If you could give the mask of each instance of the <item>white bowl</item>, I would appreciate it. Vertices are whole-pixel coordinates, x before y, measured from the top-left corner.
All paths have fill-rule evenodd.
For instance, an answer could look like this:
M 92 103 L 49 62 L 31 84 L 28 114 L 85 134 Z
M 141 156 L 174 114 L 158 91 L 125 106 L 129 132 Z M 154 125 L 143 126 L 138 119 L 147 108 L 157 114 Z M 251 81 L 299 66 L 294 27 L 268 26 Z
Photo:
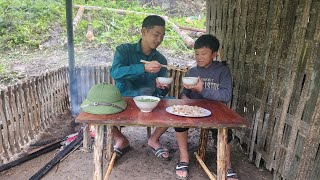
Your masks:
M 188 86 L 192 86 L 197 84 L 198 82 L 198 77 L 183 77 L 182 80 L 183 84 L 187 85 Z
M 138 108 L 143 112 L 150 112 L 157 106 L 160 101 L 160 98 L 153 96 L 137 96 L 133 98 L 134 101 Z
M 172 83 L 173 79 L 172 77 L 168 78 L 169 77 L 158 77 L 157 79 L 159 83 L 163 84 L 164 85 L 168 85 Z

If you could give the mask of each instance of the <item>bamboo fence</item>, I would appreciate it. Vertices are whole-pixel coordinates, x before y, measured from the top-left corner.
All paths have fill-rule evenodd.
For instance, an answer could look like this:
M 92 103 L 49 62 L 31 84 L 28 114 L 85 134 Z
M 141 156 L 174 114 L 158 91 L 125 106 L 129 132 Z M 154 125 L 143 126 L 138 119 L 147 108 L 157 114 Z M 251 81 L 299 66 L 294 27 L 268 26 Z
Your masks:
M 68 77 L 68 68 L 64 67 L 55 71 L 49 72 L 43 75 L 29 79 L 0 91 L 0 165 L 4 164 L 13 160 L 27 149 L 28 145 L 39 138 L 40 134 L 54 122 L 54 118 L 65 111 L 70 109 L 69 76 Z M 102 66 L 82 66 L 80 67 L 76 67 L 76 71 L 78 95 L 78 107 L 84 101 L 89 91 L 94 84 L 105 82 L 111 84 L 115 84 L 110 75 L 110 67 Z M 173 82 L 175 88 L 172 87 L 168 95 L 178 97 L 181 79 L 185 72 L 170 70 L 169 75 L 175 78 Z
M 0 91 L 0 165 L 10 161 L 17 157 L 21 153 L 23 153 L 30 143 L 36 140 L 53 121 L 56 116 L 63 113 L 64 110 L 69 110 L 68 82 L 67 81 L 68 77 L 67 68 L 61 68 L 55 71 L 49 72 L 43 75 L 29 79 Z
M 223 0 L 215 1 L 207 0 L 207 33 L 214 34 L 220 40 L 225 60 L 230 66 L 233 75 L 234 89 L 231 107 L 247 119 L 252 125 L 250 129 L 236 131 L 236 135 L 240 138 L 241 143 L 246 144 L 249 157 L 257 167 L 263 166 L 272 171 L 275 179 L 317 179 L 320 175 L 320 137 L 320 116 L 320 101 L 319 93 L 320 83 L 319 79 L 320 73 L 320 1 L 312 0 L 286 0 L 282 1 L 272 0 L 247 0 L 231 1 Z

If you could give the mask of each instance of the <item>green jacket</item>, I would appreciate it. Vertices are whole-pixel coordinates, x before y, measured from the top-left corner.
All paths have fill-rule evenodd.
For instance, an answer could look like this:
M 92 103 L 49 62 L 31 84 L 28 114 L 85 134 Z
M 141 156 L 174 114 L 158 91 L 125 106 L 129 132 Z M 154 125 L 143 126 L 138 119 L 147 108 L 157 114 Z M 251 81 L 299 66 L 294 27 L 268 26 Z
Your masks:
M 123 96 L 128 96 L 132 97 L 142 95 L 165 96 L 169 90 L 162 90 L 156 87 L 156 77 L 167 77 L 167 69 L 163 68 L 157 73 L 148 73 L 144 71 L 144 64 L 139 61 L 144 60 L 149 61 L 156 60 L 162 64 L 167 64 L 166 58 L 160 53 L 156 49 L 152 50 L 151 54 L 148 56 L 144 54 L 141 48 L 141 40 L 136 43 L 132 44 L 123 44 L 116 47 L 116 51 L 114 57 L 113 63 L 111 69 L 111 76 L 115 81 L 118 88 Z

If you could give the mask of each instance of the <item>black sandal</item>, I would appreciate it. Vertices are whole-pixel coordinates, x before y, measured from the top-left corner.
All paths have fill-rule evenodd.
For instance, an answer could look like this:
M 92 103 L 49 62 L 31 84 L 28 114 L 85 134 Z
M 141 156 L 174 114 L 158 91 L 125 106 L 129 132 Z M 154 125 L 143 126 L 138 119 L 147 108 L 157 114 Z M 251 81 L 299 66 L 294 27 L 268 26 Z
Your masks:
M 120 149 L 122 148 L 118 148 L 114 147 L 114 151 L 116 154 L 117 158 L 120 158 L 121 157 L 126 153 L 131 150 L 131 146 L 129 144 L 127 147 Z M 106 161 L 107 160 L 109 160 L 107 157 L 107 153 L 105 156 Z
M 121 149 L 122 148 L 114 148 L 114 152 L 116 153 L 117 157 L 121 157 L 122 156 L 131 149 L 130 145 L 126 147 Z
M 169 155 L 169 150 L 162 147 L 160 147 L 156 149 L 152 148 L 154 147 L 149 146 L 153 151 L 155 156 L 160 158 L 166 161 L 167 161 L 171 160 L 170 153 Z M 163 156 L 164 154 L 168 154 L 168 157 L 165 157 Z
M 227 175 L 226 173 L 227 178 L 231 178 L 238 179 L 237 173 L 232 169 L 227 169 Z
M 177 163 L 177 164 L 175 168 L 176 173 L 177 171 L 182 171 L 187 172 L 187 175 L 184 177 L 179 176 L 176 174 L 175 175 L 177 179 L 187 180 L 189 176 L 189 170 L 188 163 L 184 162 L 181 162 Z

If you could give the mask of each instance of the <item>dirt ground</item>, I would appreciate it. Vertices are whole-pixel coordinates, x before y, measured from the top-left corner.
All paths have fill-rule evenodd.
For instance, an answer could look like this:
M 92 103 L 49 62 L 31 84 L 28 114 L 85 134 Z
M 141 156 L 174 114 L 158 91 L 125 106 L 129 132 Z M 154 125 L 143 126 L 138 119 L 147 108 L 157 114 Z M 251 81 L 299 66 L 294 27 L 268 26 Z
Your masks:
M 168 147 L 173 157 L 170 161 L 164 161 L 154 156 L 147 144 L 147 132 L 145 127 L 126 127 L 121 130 L 129 139 L 132 149 L 123 156 L 117 160 L 110 176 L 110 180 L 147 180 L 152 179 L 156 180 L 171 179 L 176 179 L 174 175 L 175 173 L 174 169 L 176 164 L 179 160 L 179 152 L 175 137 L 175 133 L 173 129 L 169 128 L 166 133 L 161 136 L 161 144 Z M 66 158 L 50 170 L 43 178 L 49 180 L 83 180 L 92 179 L 93 175 L 93 152 L 85 152 L 80 148 L 73 152 Z M 240 177 L 241 180 L 272 180 L 272 173 L 263 168 L 256 168 L 254 164 L 250 163 L 247 156 L 236 139 L 231 142 L 231 154 L 233 167 Z M 33 175 L 52 159 L 58 153 L 59 149 L 53 151 L 26 162 L 20 165 L 0 173 L 0 179 L 15 180 L 21 180 L 28 179 Z M 55 123 L 47 131 L 43 136 L 40 141 L 45 141 L 77 132 L 80 128 L 82 124 L 75 124 L 72 116 L 67 113 L 56 118 Z M 209 179 L 202 168 L 197 165 L 195 156 L 192 153 L 197 151 L 199 138 L 199 129 L 190 129 L 188 142 L 190 158 L 190 175 L 189 179 L 200 180 L 204 180 Z M 214 140 L 209 136 L 207 151 L 205 162 L 211 172 L 216 172 L 216 150 Z M 108 161 L 104 160 L 104 172 L 107 168 Z

